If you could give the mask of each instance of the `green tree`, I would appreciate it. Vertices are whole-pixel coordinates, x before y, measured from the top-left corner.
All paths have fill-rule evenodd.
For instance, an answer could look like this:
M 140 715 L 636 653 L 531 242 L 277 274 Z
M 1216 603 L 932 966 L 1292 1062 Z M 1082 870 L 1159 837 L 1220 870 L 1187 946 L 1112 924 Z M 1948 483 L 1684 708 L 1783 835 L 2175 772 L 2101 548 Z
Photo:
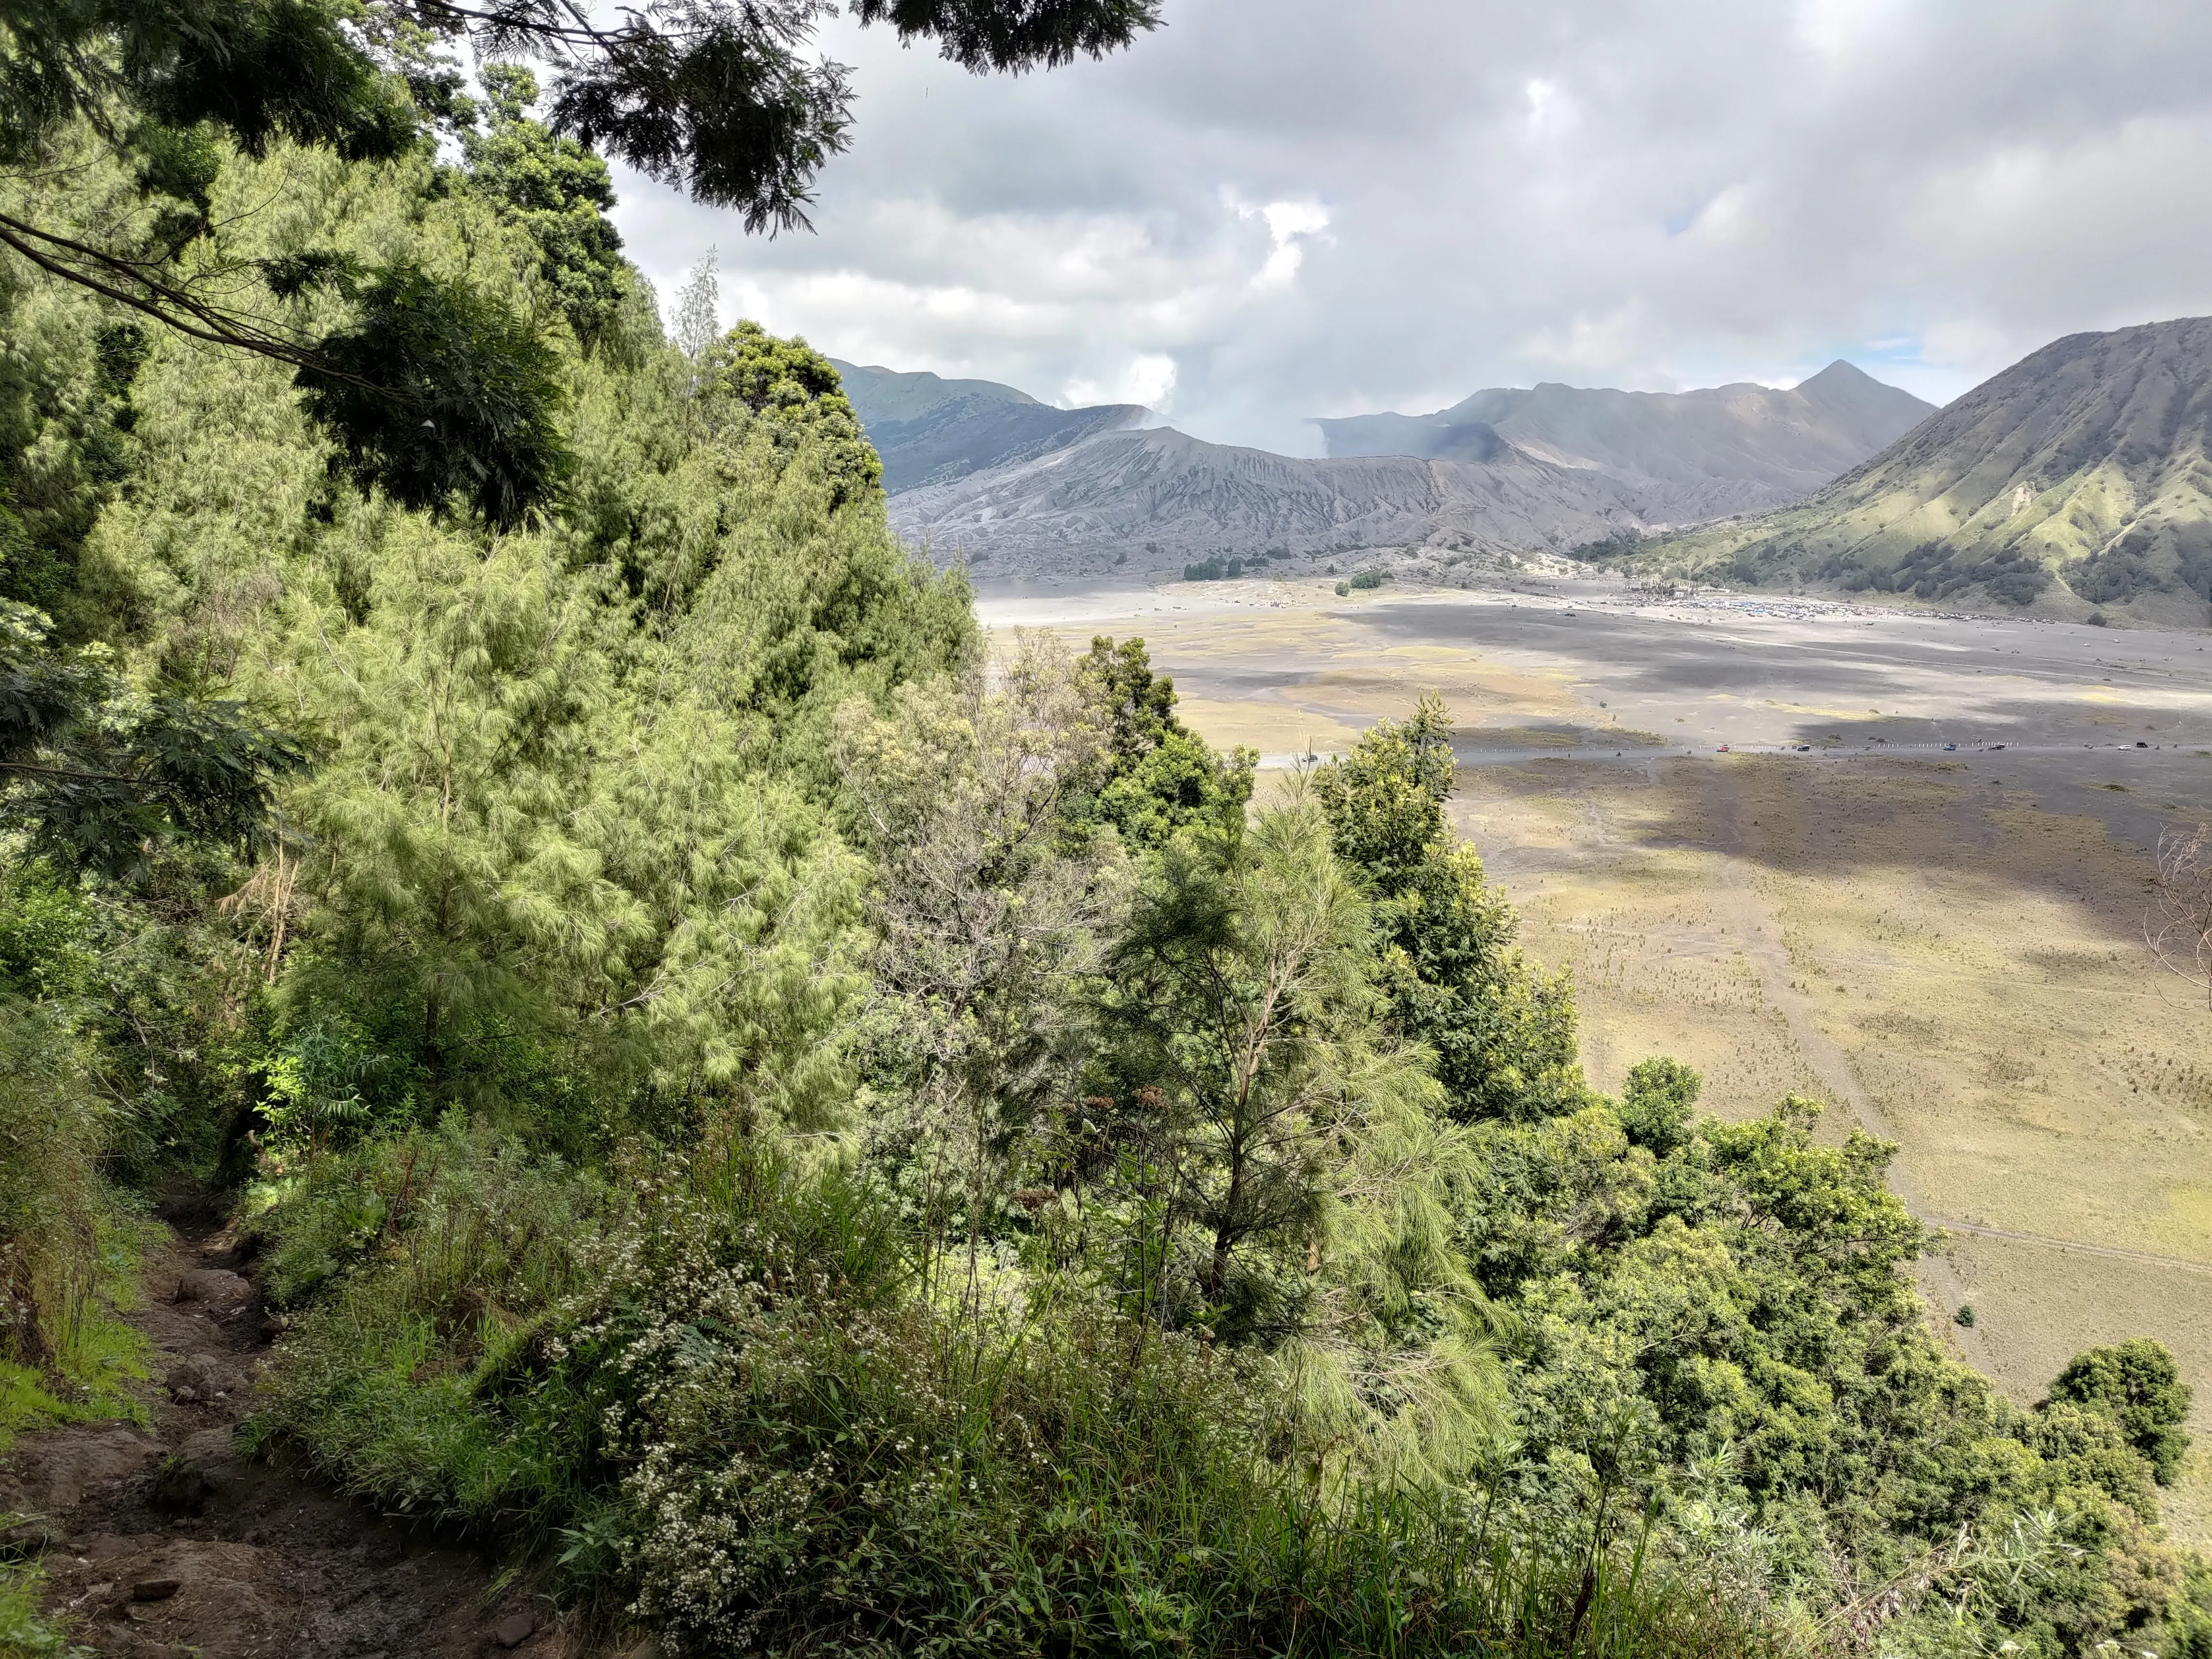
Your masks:
M 1219 754 L 1178 720 L 1172 679 L 1152 672 L 1144 640 L 1133 638 L 1119 644 L 1098 635 L 1079 667 L 1085 696 L 1107 737 L 1085 785 L 1091 802 L 1071 809 L 1075 818 L 1110 825 L 1133 848 L 1158 851 L 1179 834 L 1233 838 L 1242 831 L 1258 757 L 1248 749 Z
M 1158 855 L 1103 962 L 1099 1014 L 1103 1068 L 1115 1097 L 1101 1102 L 1103 1150 L 1136 1151 L 1163 1167 L 1156 1202 L 1134 1206 L 1133 1220 L 1159 1228 L 1157 1243 L 1131 1253 L 1146 1317 L 1200 1328 L 1211 1337 L 1267 1352 L 1287 1383 L 1319 1473 L 1425 1481 L 1457 1480 L 1499 1423 L 1496 1364 L 1486 1340 L 1488 1307 L 1452 1243 L 1449 1192 L 1473 1176 L 1471 1141 L 1443 1120 L 1425 1051 L 1393 1041 L 1377 1018 L 1367 905 L 1328 846 L 1326 823 L 1310 799 L 1263 811 L 1240 842 L 1170 840 Z
M 877 1007 L 866 1030 L 873 1080 L 884 1101 L 867 1132 L 880 1166 L 916 1199 L 927 1279 L 935 1283 L 956 1222 L 965 1248 L 967 1294 L 979 1295 L 979 1245 L 1006 1208 L 1010 1181 L 1051 1103 L 1066 1097 L 1081 1066 L 1085 1028 L 1079 985 L 1097 967 L 1100 936 L 1117 909 L 1121 884 L 1091 848 L 1066 849 L 1058 830 L 1068 792 L 1096 743 L 1067 665 L 1045 641 L 1026 640 L 998 667 L 1001 690 L 988 691 L 981 664 L 957 680 L 904 685 L 886 713 L 857 699 L 840 713 L 840 768 L 878 866 L 872 912 L 879 936 L 873 962 Z
M 1576 1111 L 1590 1099 L 1578 1066 L 1571 988 L 1564 974 L 1547 977 L 1531 968 L 1513 945 L 1518 922 L 1503 894 L 1486 882 L 1479 854 L 1451 833 L 1443 810 L 1456 775 L 1448 714 L 1440 700 L 1425 696 L 1405 722 L 1378 722 L 1346 756 L 1322 769 L 1315 778 L 1315 796 L 1327 816 L 1334 849 L 1369 884 L 1384 957 L 1383 983 L 1403 1031 L 1432 1048 L 1453 1115 L 1464 1121 L 1496 1118 L 1519 1120 Z
M 178 836 L 216 842 L 245 854 L 257 850 L 268 823 L 276 781 L 305 767 L 309 753 L 295 738 L 259 720 L 241 702 L 182 693 L 138 695 L 115 674 L 112 655 L 97 647 L 61 652 L 46 645 L 47 618 L 25 607 L 0 601 L 0 827 L 26 830 L 33 849 L 72 867 L 88 866 L 112 873 L 143 865 L 159 842 Z
M 807 443 L 815 449 L 831 486 L 831 507 L 866 499 L 881 486 L 882 461 L 866 441 L 836 369 L 801 339 L 771 337 L 756 322 L 743 320 L 706 352 L 700 363 L 704 376 L 699 396 L 712 421 L 744 411 L 763 419 L 778 447 L 787 453 Z
M 294 249 L 264 270 L 280 298 L 320 282 L 345 297 L 354 315 L 336 330 L 273 320 L 235 295 L 252 272 L 230 253 L 210 194 L 227 143 L 257 158 L 282 141 L 355 159 L 393 159 L 421 146 L 425 117 L 455 110 L 454 76 L 436 67 L 428 41 L 469 33 L 488 59 L 535 54 L 561 64 L 550 125 L 717 204 L 738 206 L 750 231 L 803 227 L 814 173 L 848 143 L 851 95 L 846 69 L 799 56 L 822 10 L 817 0 L 659 0 L 604 27 L 556 0 L 386 0 L 360 29 L 340 0 L 10 0 L 0 8 L 0 165 L 25 168 L 100 157 L 131 179 L 138 201 L 124 215 L 90 214 L 35 191 L 0 200 L 0 244 L 31 266 L 193 339 L 287 362 L 362 471 L 417 502 L 467 487 L 472 466 L 492 476 L 473 504 L 505 524 L 548 499 L 564 475 L 553 429 L 559 397 L 528 321 L 466 284 L 400 259 L 355 267 L 320 249 Z M 605 321 L 611 251 L 592 198 L 605 191 L 584 154 L 534 143 L 519 118 L 517 74 L 494 71 L 494 132 L 476 146 L 490 185 L 539 240 L 550 279 L 586 337 Z M 860 0 L 862 21 L 889 24 L 904 42 L 929 39 L 968 69 L 1016 71 L 1115 51 L 1157 23 L 1158 0 L 1080 0 L 1041 7 L 1025 0 Z
M 618 233 L 605 216 L 616 202 L 607 163 L 573 138 L 557 137 L 528 113 L 539 95 L 536 77 L 520 65 L 492 63 L 479 71 L 489 106 L 485 125 L 464 128 L 461 140 L 471 186 L 498 201 L 506 215 L 526 232 L 540 253 L 538 270 L 578 339 L 589 349 L 615 324 L 632 280 Z
M 2051 1399 L 2102 1413 L 2118 1424 L 2130 1443 L 2148 1460 L 2160 1485 L 2172 1485 L 2178 1477 L 2191 1439 L 2183 1429 L 2192 1399 L 2192 1389 L 2181 1380 L 2173 1357 L 2162 1344 L 2140 1337 L 2118 1345 L 2094 1348 L 2076 1357 L 2051 1384 Z
M 1663 1158 L 1686 1142 L 1702 1087 L 1700 1074 L 1680 1062 L 1664 1056 L 1647 1059 L 1630 1069 L 1616 1112 L 1631 1142 Z

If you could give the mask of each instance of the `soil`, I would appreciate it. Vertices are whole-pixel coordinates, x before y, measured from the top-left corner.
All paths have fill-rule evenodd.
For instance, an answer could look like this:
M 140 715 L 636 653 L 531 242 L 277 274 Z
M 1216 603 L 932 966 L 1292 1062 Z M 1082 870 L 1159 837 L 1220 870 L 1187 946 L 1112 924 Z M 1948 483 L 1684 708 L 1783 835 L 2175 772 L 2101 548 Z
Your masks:
M 236 1441 L 278 1328 L 264 1312 L 233 1228 L 183 1218 L 145 1267 L 143 1307 L 129 1316 L 151 1340 L 155 1377 L 144 1388 L 147 1427 L 112 1422 L 66 1425 L 21 1437 L 0 1464 L 0 1508 L 21 1516 L 13 1542 L 41 1555 L 49 1611 L 85 1650 L 119 1659 L 479 1659 L 479 1656 L 573 1659 L 586 1649 L 532 1585 L 475 1553 L 331 1491 L 281 1449 L 272 1456 L 249 1458 Z

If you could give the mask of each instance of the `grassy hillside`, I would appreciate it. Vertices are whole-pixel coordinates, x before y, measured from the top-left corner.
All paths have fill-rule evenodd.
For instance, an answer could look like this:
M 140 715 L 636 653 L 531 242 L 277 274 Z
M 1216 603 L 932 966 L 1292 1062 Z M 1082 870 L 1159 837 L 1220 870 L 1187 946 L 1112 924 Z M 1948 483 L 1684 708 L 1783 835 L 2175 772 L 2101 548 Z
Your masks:
M 641 1625 L 678 1654 L 1747 1655 L 1800 1650 L 2088 1655 L 2113 1642 L 2212 1656 L 2212 1583 L 2156 1530 L 2190 1391 L 2155 1343 L 2085 1354 L 2028 1410 L 1942 1356 L 1908 1275 L 1929 1239 L 1885 1186 L 1887 1146 L 1819 1140 L 1803 1100 L 1741 1123 L 1698 1115 L 1696 1073 L 1654 1056 L 1604 1095 L 1579 1067 L 1571 986 L 1522 958 L 1512 911 L 1444 817 L 1454 772 L 1443 712 L 1425 705 L 1264 811 L 1252 804 L 1254 757 L 1205 744 L 1137 641 L 983 659 L 965 593 L 891 536 L 880 468 L 827 361 L 746 323 L 686 358 L 612 237 L 604 165 L 539 126 L 512 74 L 496 101 L 374 161 L 283 143 L 199 152 L 206 221 L 182 246 L 259 315 L 376 333 L 456 316 L 540 382 L 527 502 L 434 467 L 444 408 L 348 434 L 317 372 L 142 325 L 100 294 L 3 264 L 0 903 L 0 1143 L 40 1151 L 0 1165 L 1 1357 L 58 1403 L 102 1239 L 90 1212 L 185 1178 L 236 1207 L 289 1325 L 256 1428 L 345 1489 L 501 1553 L 561 1608 L 578 1645 L 629 1644 Z M 127 220 L 143 184 L 82 131 L 77 169 L 7 185 L 47 216 Z
M 1907 596 L 1919 601 L 2199 627 L 2212 620 L 2212 322 L 2200 318 L 2062 338 L 1978 386 L 1800 507 L 1634 549 L 1615 546 L 1640 562 L 1741 585 Z

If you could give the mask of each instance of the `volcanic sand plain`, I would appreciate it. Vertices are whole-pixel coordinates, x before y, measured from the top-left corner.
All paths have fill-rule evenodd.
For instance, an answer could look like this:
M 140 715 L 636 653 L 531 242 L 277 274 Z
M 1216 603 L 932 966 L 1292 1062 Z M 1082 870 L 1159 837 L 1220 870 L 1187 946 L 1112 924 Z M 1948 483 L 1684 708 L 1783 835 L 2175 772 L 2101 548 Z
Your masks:
M 2212 658 L 2206 636 L 1876 611 L 1774 599 L 1659 599 L 1595 582 L 1530 581 L 1519 589 L 1335 596 L 1328 583 L 1249 581 L 1122 588 L 984 589 L 978 606 L 994 630 L 1046 627 L 1081 646 L 1095 634 L 1146 638 L 1156 666 L 1175 677 L 1184 716 L 1217 744 L 1253 746 L 1273 769 L 1345 749 L 1365 726 L 1433 692 L 1451 709 L 1462 769 L 1453 815 L 1520 909 L 1528 953 L 1575 976 L 1585 1071 L 1608 1091 L 1645 1054 L 1670 1053 L 1703 1072 L 1709 1110 L 1748 1116 L 1792 1091 L 1824 1102 L 1824 1135 L 1861 1127 L 1899 1144 L 1893 1187 L 1947 1242 L 1920 1269 L 1933 1329 L 2024 1404 L 2081 1348 L 2143 1334 L 2168 1343 L 2197 1389 L 2191 1468 L 2164 1506 L 2175 1534 L 2212 1543 L 2212 1018 L 2203 994 L 2160 969 L 2142 938 L 2158 834 L 2212 817 Z

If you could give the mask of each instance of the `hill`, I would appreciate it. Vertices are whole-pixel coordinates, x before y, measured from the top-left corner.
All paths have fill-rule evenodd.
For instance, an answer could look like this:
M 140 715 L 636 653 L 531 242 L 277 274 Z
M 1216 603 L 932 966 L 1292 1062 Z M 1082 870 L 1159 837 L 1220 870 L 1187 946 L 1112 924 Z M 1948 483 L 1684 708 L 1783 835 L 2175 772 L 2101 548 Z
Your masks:
M 1792 504 L 1902 435 L 1934 411 L 1935 407 L 1839 360 L 1793 389 L 1743 383 L 1677 393 L 1630 392 L 1543 383 L 1531 389 L 1486 389 L 1444 410 L 1425 416 L 1384 414 L 1316 421 L 1330 457 L 1396 455 L 1479 461 L 1487 459 L 1500 441 L 1564 466 L 1595 470 L 1630 484 L 1665 516 L 1682 523 Z
M 1931 1240 L 1884 1183 L 1885 1146 L 1814 1137 L 1815 1104 L 1790 1096 L 1750 1120 L 1699 1112 L 1697 1073 L 1654 1055 L 1603 1094 L 1580 1069 L 1571 988 L 1520 951 L 1513 908 L 1452 827 L 1453 721 L 1440 700 L 1373 728 L 1303 790 L 1256 794 L 1255 755 L 1209 746 L 1133 638 L 1073 655 L 1042 634 L 989 658 L 963 582 L 931 572 L 891 535 L 878 471 L 829 363 L 750 322 L 680 350 L 615 235 L 606 163 L 531 118 L 527 74 L 492 64 L 478 111 L 429 76 L 374 83 L 405 151 L 364 161 L 276 134 L 156 176 L 131 149 L 179 104 L 129 102 L 0 180 L 0 210 L 176 295 L 219 252 L 234 317 L 287 317 L 302 274 L 341 273 L 314 347 L 176 330 L 49 262 L 0 265 L 0 1654 L 359 1652 L 371 1624 L 424 1653 L 927 1654 L 947 1659 L 1111 1652 L 1365 1659 L 1582 1653 L 1616 1659 L 1759 1659 L 1834 1630 L 1904 1655 L 2212 1653 L 2212 1573 L 2157 1537 L 2158 1495 L 2185 1452 L 2189 1389 L 2155 1342 L 2087 1352 L 2027 1411 L 1943 1354 L 1909 1273 Z M 1218 514 L 1293 475 L 1417 514 L 1605 505 L 1621 483 L 1501 447 L 1488 462 L 1282 459 L 1118 432 L 1058 453 L 1184 467 Z M 224 1242 L 164 1284 L 147 1328 L 199 1334 L 164 1358 L 117 1306 L 158 1202 Z M 397 354 L 468 382 L 427 426 L 354 368 Z M 333 9 L 279 17 L 327 86 L 375 74 Z M 148 197 L 222 233 L 205 253 L 149 253 Z M 230 1434 L 250 1356 L 217 1331 L 283 1333 L 252 1381 L 252 1449 Z M 476 1557 L 521 1608 L 483 1631 L 475 1584 L 439 1565 Z M 357 1547 L 307 1480 L 398 1518 Z M 131 64 L 172 47 L 102 27 L 84 61 Z M 99 1418 L 98 1444 L 40 1438 Z
M 1486 392 L 1436 416 L 1380 415 L 1319 422 L 1332 453 L 1316 460 L 1206 442 L 1170 429 L 1133 430 L 1148 413 L 1126 405 L 1059 411 L 1001 385 L 839 367 L 868 433 L 884 456 L 895 525 L 905 535 L 1004 571 L 1117 566 L 1170 569 L 1198 555 L 1330 555 L 1366 549 L 1418 548 L 1446 564 L 1469 555 L 1516 555 L 1637 536 L 1796 501 L 1918 421 L 1930 407 L 1839 362 L 1794 390 L 1736 386 L 1675 395 L 1588 391 L 1559 386 Z
M 1986 381 L 1802 504 L 1752 522 L 1668 543 L 1658 561 L 1753 585 L 1802 585 L 1907 594 L 1923 600 L 2036 608 L 2050 614 L 2082 616 L 2100 609 L 2143 621 L 2203 627 L 2212 617 L 2212 321 L 2200 317 L 2062 337 Z
M 1499 441 L 1481 460 L 1374 458 L 1310 460 L 1205 442 L 1170 428 L 1103 433 L 1030 460 L 892 497 L 892 522 L 908 538 L 1006 565 L 1070 568 L 1122 562 L 1170 568 L 1211 552 L 1318 554 L 1425 544 L 1443 551 L 1559 549 L 1639 528 L 1652 521 L 1648 505 L 1629 487 L 1595 471 L 1559 465 Z
M 1136 404 L 1109 404 L 1065 410 L 1048 405 L 1012 386 L 981 380 L 947 380 L 929 373 L 903 373 L 831 359 L 868 438 L 884 460 L 885 489 L 893 493 L 955 481 L 981 470 L 1025 461 L 1061 448 L 1096 433 L 1128 428 L 1153 417 L 1152 410 Z

